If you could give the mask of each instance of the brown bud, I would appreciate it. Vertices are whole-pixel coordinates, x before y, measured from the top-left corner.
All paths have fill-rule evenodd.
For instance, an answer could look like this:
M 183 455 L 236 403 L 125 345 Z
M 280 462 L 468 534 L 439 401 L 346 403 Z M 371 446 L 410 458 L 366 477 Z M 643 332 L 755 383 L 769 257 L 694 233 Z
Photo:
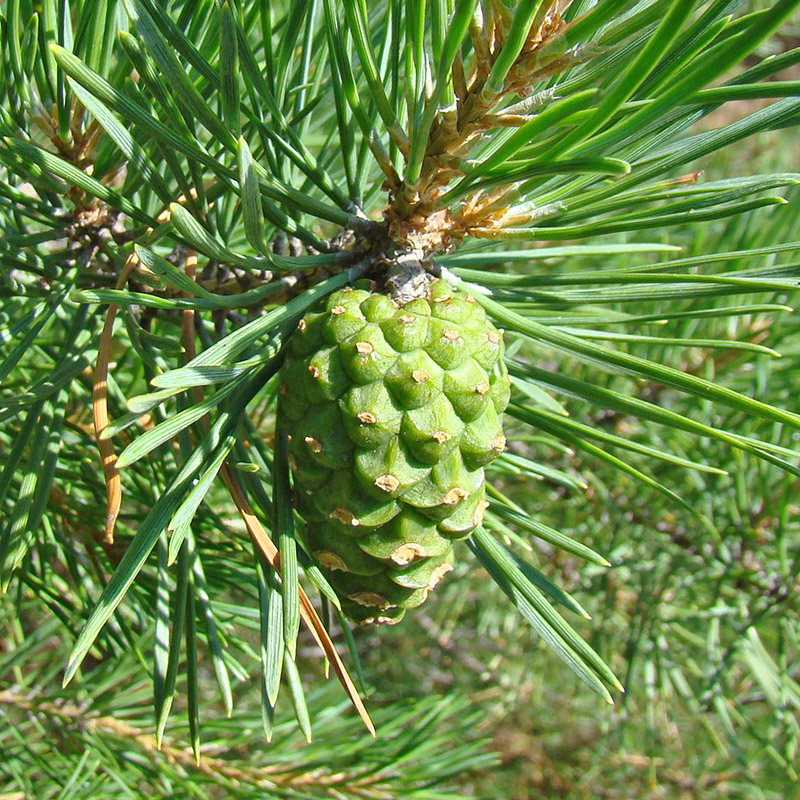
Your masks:
M 420 384 L 424 383 L 429 380 L 429 374 L 424 370 L 414 370 L 411 374 L 412 380 L 417 383 Z
M 380 476 L 374 481 L 374 485 L 383 491 L 389 493 L 396 491 L 400 487 L 401 483 L 396 477 L 390 474 L 385 474 Z
M 401 620 L 397 618 L 380 615 L 366 620 L 365 619 L 365 624 L 373 623 L 380 624 L 390 625 L 394 625 L 398 624 Z
M 489 502 L 482 502 L 476 509 L 473 519 L 473 526 L 478 527 L 483 521 L 485 511 L 489 506 Z
M 416 558 L 420 558 L 427 557 L 427 551 L 420 545 L 416 543 L 409 543 L 401 546 L 394 551 L 390 557 L 395 564 L 403 566 L 409 564 Z
M 445 574 L 453 570 L 453 566 L 447 563 L 443 563 L 433 571 L 427 589 L 431 590 L 435 587 Z
M 304 438 L 305 442 L 312 451 L 317 454 L 321 453 L 323 449 L 321 442 L 317 439 L 310 436 Z
M 330 515 L 330 518 L 335 519 L 344 524 L 353 527 L 357 527 L 360 525 L 360 521 L 348 510 L 338 506 Z
M 361 605 L 371 607 L 376 607 L 384 609 L 392 606 L 387 599 L 381 595 L 373 592 L 359 592 L 349 595 L 349 599 Z
M 313 551 L 313 556 L 315 560 L 328 569 L 349 572 L 346 564 L 338 555 L 326 550 Z
M 506 437 L 501 434 L 497 434 L 493 439 L 491 445 L 491 449 L 498 452 L 502 452 L 505 448 L 507 442 Z
M 468 492 L 459 487 L 455 487 L 448 491 L 443 500 L 443 505 L 455 505 L 468 496 Z

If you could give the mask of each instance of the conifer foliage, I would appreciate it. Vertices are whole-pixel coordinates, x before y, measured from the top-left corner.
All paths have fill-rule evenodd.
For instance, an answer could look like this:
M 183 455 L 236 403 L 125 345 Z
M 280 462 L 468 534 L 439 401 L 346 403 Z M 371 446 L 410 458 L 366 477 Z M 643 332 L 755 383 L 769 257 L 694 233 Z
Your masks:
M 573 419 L 564 408 L 567 398 L 722 445 L 798 476 L 795 453 L 771 440 L 673 411 L 629 388 L 645 384 L 797 430 L 800 416 L 660 357 L 660 344 L 776 355 L 765 343 L 706 338 L 704 319 L 781 311 L 772 299 L 797 287 L 798 265 L 775 266 L 770 257 L 798 246 L 781 239 L 741 252 L 682 258 L 669 233 L 782 204 L 798 175 L 702 176 L 703 159 L 748 137 L 800 123 L 800 83 L 774 77 L 800 61 L 800 48 L 761 58 L 759 48 L 800 6 L 798 0 L 761 4 L 727 0 L 252 0 L 7 0 L 0 7 L 0 588 L 21 616 L 35 599 L 74 642 L 63 683 L 104 680 L 134 652 L 152 674 L 154 742 L 160 745 L 176 698 L 188 714 L 190 742 L 199 759 L 201 737 L 198 668 L 209 669 L 230 715 L 237 681 L 260 663 L 263 725 L 271 737 L 279 692 L 289 692 L 302 731 L 312 727 L 299 668 L 299 630 L 317 648 L 369 731 L 374 727 L 359 687 L 358 649 L 347 619 L 397 621 L 458 561 L 474 556 L 525 621 L 583 681 L 608 700 L 623 687 L 608 665 L 562 615 L 586 612 L 536 566 L 530 542 L 539 541 L 602 567 L 610 563 L 586 542 L 537 520 L 525 504 L 542 481 L 580 489 L 573 474 L 547 462 L 554 452 L 585 453 L 679 507 L 683 498 L 641 466 L 649 460 L 718 475 L 717 466 Z M 726 102 L 767 99 L 755 112 L 711 126 L 705 120 Z M 425 775 L 409 775 L 406 796 L 424 797 Z M 581 270 L 575 258 L 608 259 L 606 268 Z M 676 338 L 672 324 L 696 320 L 691 333 Z M 74 719 L 75 708 L 49 708 L 54 718 Z M 607 388 L 619 376 L 634 379 L 623 392 Z M 92 738 L 121 732 L 110 725 L 91 728 Z M 299 797 L 288 778 L 280 796 Z M 404 759 L 402 742 L 386 758 Z

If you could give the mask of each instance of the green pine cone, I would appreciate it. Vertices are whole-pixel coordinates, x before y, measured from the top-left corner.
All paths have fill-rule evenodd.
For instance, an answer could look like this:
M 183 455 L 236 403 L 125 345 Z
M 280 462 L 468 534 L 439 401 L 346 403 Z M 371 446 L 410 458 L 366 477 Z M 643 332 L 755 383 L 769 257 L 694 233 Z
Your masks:
M 297 510 L 307 523 L 306 545 L 341 598 L 346 615 L 359 622 L 399 622 L 406 608 L 418 606 L 453 563 L 453 540 L 464 538 L 481 522 L 485 506 L 484 467 L 506 447 L 500 419 L 509 399 L 510 386 L 504 362 L 502 333 L 489 322 L 476 299 L 438 279 L 429 286 L 427 296 L 399 306 L 388 296 L 360 289 L 343 288 L 329 297 L 324 311 L 307 314 L 290 341 L 281 377 L 279 415 L 290 436 L 289 452 Z

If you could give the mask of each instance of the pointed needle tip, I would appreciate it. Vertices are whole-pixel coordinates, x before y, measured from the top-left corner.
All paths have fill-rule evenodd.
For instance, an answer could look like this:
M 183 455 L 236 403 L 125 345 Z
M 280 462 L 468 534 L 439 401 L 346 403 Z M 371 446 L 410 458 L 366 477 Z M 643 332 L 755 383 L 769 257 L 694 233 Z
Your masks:
M 66 688 L 71 681 L 74 676 L 76 669 L 72 662 L 69 662 L 66 668 L 64 676 L 62 682 L 62 688 Z

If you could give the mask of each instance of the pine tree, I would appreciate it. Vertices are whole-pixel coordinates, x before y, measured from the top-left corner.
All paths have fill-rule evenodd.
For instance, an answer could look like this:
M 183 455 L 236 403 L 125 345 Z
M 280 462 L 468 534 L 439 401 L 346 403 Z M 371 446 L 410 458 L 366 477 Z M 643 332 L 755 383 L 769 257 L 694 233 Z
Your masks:
M 348 347 L 344 332 L 313 346 L 326 349 L 325 361 L 297 361 L 300 333 L 324 312 L 345 317 L 342 291 L 356 288 L 375 373 L 368 380 L 391 385 L 379 322 L 437 294 L 465 299 L 498 339 L 512 389 L 502 435 L 487 457 L 447 466 L 445 449 L 413 452 L 445 499 L 403 541 L 418 548 L 448 505 L 473 502 L 453 477 L 459 494 L 447 496 L 445 476 L 470 472 L 475 502 L 454 538 L 456 564 L 475 558 L 505 599 L 576 675 L 608 702 L 623 688 L 601 647 L 590 645 L 558 611 L 587 615 L 576 599 L 533 564 L 532 542 L 584 559 L 588 570 L 610 567 L 610 561 L 567 529 L 541 521 L 528 505 L 533 484 L 585 489 L 560 454 L 591 458 L 674 507 L 689 508 L 699 532 L 715 530 L 705 513 L 652 474 L 659 462 L 714 476 L 725 471 L 703 454 L 682 453 L 608 429 L 599 411 L 639 419 L 643 426 L 740 453 L 791 480 L 800 475 L 791 432 L 800 428 L 791 396 L 760 401 L 747 383 L 736 389 L 675 357 L 688 349 L 777 356 L 764 341 L 709 336 L 714 321 L 779 316 L 797 285 L 798 265 L 775 260 L 798 248 L 789 225 L 764 226 L 773 236 L 738 250 L 681 255 L 675 242 L 693 227 L 716 229 L 737 219 L 777 219 L 797 175 L 702 176 L 702 165 L 722 148 L 800 122 L 800 83 L 773 78 L 800 61 L 800 48 L 765 57 L 760 48 L 800 5 L 797 0 L 764 5 L 728 0 L 7 0 L 0 9 L 0 585 L 8 618 L 7 647 L 0 652 L 0 701 L 13 725 L 0 739 L 13 789 L 42 792 L 25 777 L 33 769 L 51 786 L 102 798 L 120 791 L 111 764 L 152 795 L 272 792 L 265 797 L 459 797 L 438 784 L 491 763 L 483 742 L 472 735 L 456 746 L 439 722 L 466 732 L 476 724 L 465 698 L 371 709 L 359 656 L 353 597 L 364 595 L 371 567 L 354 584 L 317 553 L 343 552 L 333 536 L 355 460 L 326 464 L 323 473 L 296 464 L 304 428 L 288 418 L 294 405 L 316 409 L 314 390 L 300 371 L 322 368 L 328 380 L 332 347 Z M 506 380 L 443 368 L 463 401 L 465 386 L 476 388 L 482 410 Z M 302 735 L 316 740 L 301 756 L 291 753 L 288 722 L 274 719 L 280 693 L 288 694 Z M 710 128 L 703 124 L 728 102 L 769 100 L 760 110 Z M 475 417 L 438 417 L 432 440 L 456 439 Z M 381 588 L 381 618 L 433 587 L 429 575 L 396 602 Z M 249 747 L 261 725 L 272 744 L 249 759 L 226 759 L 225 752 Z M 714 411 L 700 419 L 655 395 L 698 399 Z M 234 697 L 254 672 L 260 672 L 260 709 Z M 374 401 L 342 424 L 375 424 L 389 400 Z M 343 689 L 337 695 L 307 653 L 313 645 Z M 391 396 L 399 427 L 417 401 Z M 315 419 L 352 450 L 349 427 Z M 63 672 L 64 687 L 47 695 L 28 692 Z M 298 501 L 298 490 L 317 491 L 334 510 Z M 459 592 L 460 572 L 444 577 L 442 602 Z M 584 422 L 567 412 L 576 400 L 596 414 Z M 380 536 L 399 536 L 386 519 L 373 523 Z M 764 421 L 752 436 L 741 419 Z M 340 717 L 343 697 L 357 713 Z

